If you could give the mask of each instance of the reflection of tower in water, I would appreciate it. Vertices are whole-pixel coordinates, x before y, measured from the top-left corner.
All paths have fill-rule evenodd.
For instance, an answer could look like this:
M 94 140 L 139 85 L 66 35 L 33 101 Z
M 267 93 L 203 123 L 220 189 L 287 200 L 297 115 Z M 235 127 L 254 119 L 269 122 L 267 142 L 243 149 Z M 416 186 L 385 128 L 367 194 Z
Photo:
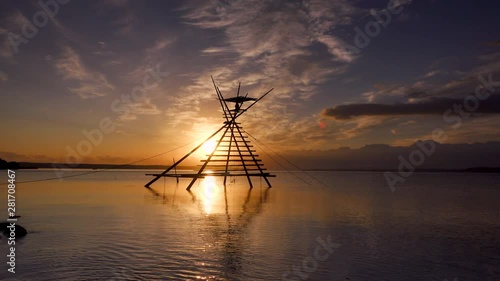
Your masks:
M 203 192 L 200 196 L 191 192 L 193 202 L 197 203 L 200 213 L 205 214 L 206 218 L 207 236 L 205 236 L 205 241 L 215 244 L 217 249 L 220 253 L 221 262 L 224 268 L 225 277 L 232 281 L 235 277 L 239 277 L 243 270 L 245 265 L 244 254 L 246 247 L 249 242 L 247 233 L 249 226 L 254 219 L 263 211 L 263 207 L 268 200 L 269 192 L 267 188 L 257 194 L 250 189 L 243 193 L 228 194 L 227 188 L 218 188 L 213 179 L 202 183 L 203 185 Z M 214 210 L 213 208 L 216 202 L 223 198 L 224 202 L 224 210 Z M 212 190 L 217 190 L 220 192 L 211 193 Z M 222 211 L 218 216 L 216 211 Z M 232 194 L 232 198 L 227 198 Z
M 173 207 L 176 211 L 181 212 L 185 215 L 188 211 L 181 206 L 185 204 L 192 207 L 196 210 L 193 215 L 198 219 L 202 220 L 200 229 L 196 229 L 201 240 L 207 245 L 214 250 L 220 263 L 224 269 L 223 272 L 226 276 L 221 276 L 230 280 L 237 279 L 243 272 L 245 264 L 245 251 L 248 247 L 250 242 L 248 234 L 249 228 L 252 222 L 262 211 L 269 198 L 269 188 L 242 190 L 234 186 L 222 187 L 217 182 L 214 177 L 208 177 L 200 181 L 200 186 L 193 191 L 188 192 L 189 199 L 183 196 L 188 195 L 184 193 L 169 195 L 161 194 L 153 191 L 153 197 L 157 202 Z M 184 197 L 183 200 L 175 197 Z

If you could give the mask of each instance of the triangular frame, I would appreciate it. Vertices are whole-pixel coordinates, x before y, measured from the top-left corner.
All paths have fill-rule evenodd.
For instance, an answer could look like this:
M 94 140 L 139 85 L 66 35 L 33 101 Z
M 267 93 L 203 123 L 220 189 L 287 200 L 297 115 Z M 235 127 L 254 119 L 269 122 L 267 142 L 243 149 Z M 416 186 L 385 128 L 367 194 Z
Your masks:
M 273 187 L 267 178 L 276 176 L 267 172 L 257 155 L 247 136 L 243 135 L 244 130 L 236 120 L 239 117 L 254 105 L 271 92 L 274 88 L 271 89 L 258 98 L 246 97 L 249 95 L 240 96 L 241 83 L 239 84 L 236 97 L 228 98 L 224 98 L 220 90 L 212 77 L 212 81 L 225 119 L 223 125 L 205 140 L 163 172 L 159 174 L 147 174 L 155 177 L 144 186 L 148 188 L 161 177 L 193 178 L 185 190 L 189 191 L 196 181 L 207 176 L 224 176 L 224 186 L 226 186 L 228 176 L 244 176 L 247 178 L 250 188 L 254 188 L 250 177 L 259 177 L 264 178 L 269 188 Z M 175 170 L 178 165 L 203 146 L 203 144 L 215 137 L 219 132 L 223 132 L 221 136 L 216 143 L 215 149 L 207 156 L 197 173 L 168 173 L 174 169 Z M 250 105 L 243 109 L 242 106 L 247 101 L 253 101 Z M 235 104 L 233 109 L 229 109 L 228 102 Z M 204 171 L 208 168 L 214 171 Z

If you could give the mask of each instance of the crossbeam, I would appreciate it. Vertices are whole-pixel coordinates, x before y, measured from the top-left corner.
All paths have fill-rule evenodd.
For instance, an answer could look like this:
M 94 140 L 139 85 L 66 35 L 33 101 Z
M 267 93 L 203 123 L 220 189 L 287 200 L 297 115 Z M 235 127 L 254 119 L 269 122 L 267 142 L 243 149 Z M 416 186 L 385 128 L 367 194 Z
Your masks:
M 253 185 L 250 177 L 263 177 L 270 188 L 271 185 L 267 178 L 275 176 L 266 172 L 262 160 L 257 158 L 259 154 L 252 154 L 257 151 L 251 147 L 253 147 L 248 135 L 243 135 L 240 123 L 235 120 L 246 112 L 258 102 L 275 89 L 273 87 L 258 98 L 248 97 L 248 94 L 244 95 L 240 95 L 240 90 L 241 84 L 238 85 L 237 97 L 225 98 L 212 77 L 211 77 L 216 94 L 223 113 L 224 121 L 221 127 L 177 161 L 174 160 L 174 164 L 162 172 L 146 174 L 146 175 L 155 177 L 144 186 L 148 188 L 161 177 L 191 178 L 191 181 L 186 189 L 188 190 L 193 186 L 197 179 L 209 176 L 224 176 L 224 186 L 228 176 L 246 176 L 251 189 Z M 177 166 L 202 147 L 202 145 L 213 138 L 221 132 L 223 132 L 216 142 L 216 146 L 213 151 L 205 155 L 207 158 L 199 161 L 203 163 L 197 173 L 177 173 Z M 205 172 L 205 168 L 217 168 L 216 172 Z M 244 103 L 251 103 L 246 108 L 242 107 Z M 234 108 L 229 108 L 228 103 L 234 104 Z M 168 172 L 175 170 L 174 174 Z M 236 171 L 234 167 L 240 167 Z

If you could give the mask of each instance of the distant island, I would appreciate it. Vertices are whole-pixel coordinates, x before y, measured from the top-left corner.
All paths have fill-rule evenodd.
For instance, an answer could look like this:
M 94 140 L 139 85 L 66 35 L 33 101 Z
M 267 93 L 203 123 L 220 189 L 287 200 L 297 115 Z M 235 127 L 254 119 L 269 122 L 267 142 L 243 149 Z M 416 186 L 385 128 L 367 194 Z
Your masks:
M 371 171 L 376 172 L 397 171 L 404 161 L 408 166 L 408 162 L 418 160 L 414 167 L 416 172 L 449 172 L 472 173 L 500 173 L 500 141 L 481 143 L 443 144 L 429 140 L 425 140 L 406 146 L 393 146 L 385 144 L 372 144 L 357 148 L 342 147 L 328 150 L 298 150 L 284 151 L 280 153 L 283 158 L 280 162 L 285 162 L 284 158 L 290 162 L 286 166 L 288 170 L 325 171 Z M 68 164 L 46 162 L 42 163 L 28 160 L 18 161 L 23 157 L 16 157 L 17 162 L 8 162 L 2 159 L 0 163 L 0 169 L 49 169 L 56 168 L 61 169 L 70 168 Z M 170 165 L 155 164 L 143 165 L 92 163 L 83 163 L 72 167 L 76 169 L 127 169 L 164 170 Z M 262 159 L 266 164 L 266 168 L 276 170 L 282 170 L 284 166 L 276 164 L 275 160 L 267 155 L 262 155 Z M 198 170 L 195 161 L 177 168 L 181 170 Z M 7 158 L 8 153 L 0 152 L 0 156 Z M 410 161 L 411 155 L 414 159 Z
M 81 164 L 74 168 L 76 169 L 111 170 L 125 169 L 132 170 L 165 170 L 170 166 L 164 165 L 137 165 L 115 164 Z M 64 164 L 50 163 L 20 162 L 8 162 L 0 158 L 0 166 L 2 170 L 9 169 L 52 169 L 54 165 L 62 165 Z M 472 168 L 460 169 L 448 169 L 430 168 L 416 169 L 415 172 L 441 172 L 464 173 L 500 173 L 500 167 L 470 167 Z M 377 172 L 396 171 L 398 169 L 381 169 L 349 168 L 342 169 L 342 168 L 307 168 L 301 170 L 306 171 L 341 171 Z M 178 170 L 196 170 L 197 166 L 179 166 Z
M 168 165 L 139 165 L 117 164 L 99 164 L 83 163 L 78 165 L 73 169 L 110 169 L 135 169 L 154 170 L 158 169 L 163 170 L 169 167 Z M 64 163 L 58 163 L 36 162 L 9 162 L 18 164 L 17 169 L 52 169 L 55 167 L 65 167 L 70 168 Z M 196 169 L 196 167 L 192 166 L 181 166 L 177 168 L 183 170 L 183 169 L 187 170 Z M 13 169 L 12 167 L 8 169 Z
M 500 173 L 500 167 L 472 167 L 474 168 L 460 169 L 415 169 L 415 172 L 430 172 L 465 173 Z M 384 172 L 388 171 L 397 172 L 399 171 L 396 169 L 388 169 L 384 170 L 380 169 L 304 169 L 304 171 L 344 171 L 349 172 L 347 171 L 368 172 Z
M 20 167 L 19 163 L 15 162 L 9 162 L 5 160 L 0 158 L 0 170 L 13 169 L 11 170 L 19 169 Z

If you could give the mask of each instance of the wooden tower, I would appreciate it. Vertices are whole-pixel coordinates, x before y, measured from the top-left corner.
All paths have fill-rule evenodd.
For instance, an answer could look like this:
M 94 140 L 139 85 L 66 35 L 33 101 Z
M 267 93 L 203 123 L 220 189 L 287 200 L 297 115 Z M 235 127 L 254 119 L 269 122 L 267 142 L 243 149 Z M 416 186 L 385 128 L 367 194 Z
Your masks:
M 224 98 L 212 77 L 212 81 L 221 107 L 223 112 L 224 121 L 222 126 L 203 142 L 196 147 L 167 169 L 159 174 L 147 174 L 155 177 L 144 186 L 148 188 L 161 177 L 167 177 L 186 178 L 193 178 L 186 189 L 189 190 L 198 179 L 208 176 L 224 176 L 224 187 L 227 181 L 227 177 L 233 177 L 242 176 L 247 178 L 250 188 L 253 188 L 251 177 L 260 177 L 264 179 L 269 187 L 271 187 L 268 177 L 276 177 L 267 172 L 262 162 L 255 153 L 256 151 L 241 126 L 236 120 L 239 117 L 273 90 L 271 89 L 258 98 L 248 97 L 248 93 L 244 96 L 240 95 L 240 84 L 238 88 L 236 96 L 229 98 Z M 215 146 L 211 153 L 205 155 L 206 159 L 200 160 L 201 164 L 197 173 L 177 173 L 176 168 L 177 166 L 205 144 L 215 138 Z

